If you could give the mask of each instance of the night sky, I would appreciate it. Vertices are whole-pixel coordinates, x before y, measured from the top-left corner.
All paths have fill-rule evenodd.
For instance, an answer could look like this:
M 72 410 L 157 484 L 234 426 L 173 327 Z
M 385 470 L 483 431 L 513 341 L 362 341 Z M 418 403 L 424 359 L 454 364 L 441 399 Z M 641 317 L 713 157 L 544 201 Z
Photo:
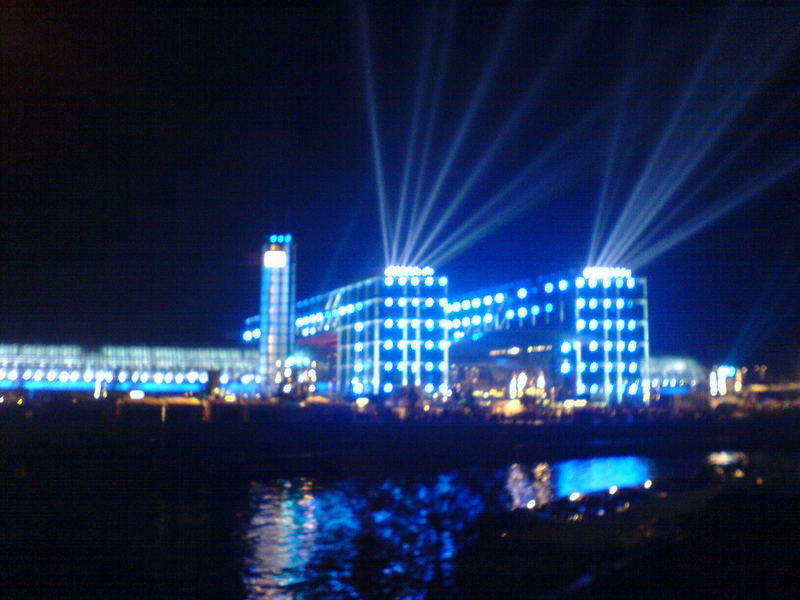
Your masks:
M 101 8 L 18 2 L 5 5 L 2 20 L 2 175 L 0 341 L 55 343 L 237 344 L 243 318 L 257 312 L 260 246 L 267 233 L 293 232 L 298 244 L 298 298 L 382 272 L 383 263 L 355 3 L 284 3 L 277 7 Z M 629 138 L 633 156 L 644 156 L 723 17 L 726 7 L 690 8 L 693 3 L 605 5 L 523 4 L 482 104 L 446 184 L 444 198 L 459 186 L 529 82 L 544 69 L 552 69 L 540 96 L 458 211 L 459 218 L 468 216 L 537 152 L 594 106 L 600 106 L 594 124 L 554 160 L 579 162 L 550 197 L 438 268 L 449 276 L 453 294 L 585 265 L 614 110 L 613 103 L 632 45 L 641 56 L 629 110 L 642 126 Z M 649 278 L 652 353 L 689 355 L 709 364 L 732 356 L 796 375 L 800 370 L 800 248 L 800 177 L 796 171 L 639 271 Z M 691 215 L 748 178 L 798 154 L 800 91 L 800 9 L 788 4 L 778 9 L 744 7 L 735 18 L 756 28 L 785 27 L 790 49 L 770 78 L 731 125 L 697 173 L 712 168 L 738 140 L 780 108 L 762 135 L 688 208 Z M 371 4 L 368 9 L 379 116 L 390 197 L 398 188 L 428 3 Z M 509 8 L 493 3 L 458 3 L 430 168 L 436 172 Z M 758 35 L 739 32 L 741 57 L 757 53 Z M 547 59 L 569 35 L 573 41 L 558 60 Z M 434 21 L 439 31 L 447 13 L 443 5 Z M 733 52 L 728 66 L 737 70 L 739 55 Z

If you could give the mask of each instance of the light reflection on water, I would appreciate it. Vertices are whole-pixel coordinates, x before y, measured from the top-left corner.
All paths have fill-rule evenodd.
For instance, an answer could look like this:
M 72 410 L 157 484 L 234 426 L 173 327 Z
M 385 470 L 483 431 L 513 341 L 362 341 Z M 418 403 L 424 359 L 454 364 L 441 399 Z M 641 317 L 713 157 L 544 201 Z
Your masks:
M 540 463 L 532 467 L 516 464 L 509 466 L 506 487 L 510 496 L 511 509 L 542 505 L 553 500 L 566 497 L 575 492 L 585 494 L 608 489 L 612 486 L 623 487 L 641 485 L 647 480 L 665 475 L 666 468 L 659 469 L 651 459 L 637 456 L 621 456 L 559 461 L 552 464 Z
M 323 597 L 351 598 L 378 597 L 426 598 L 452 587 L 457 553 L 472 537 L 471 527 L 483 511 L 496 512 L 530 505 L 533 499 L 538 506 L 576 492 L 588 493 L 605 489 L 643 484 L 646 480 L 671 476 L 676 470 L 676 462 L 635 456 L 623 456 L 511 465 L 503 470 L 427 476 L 398 476 L 375 483 L 356 478 L 327 482 L 305 479 L 280 480 L 266 485 L 254 483 L 251 489 L 251 517 L 246 536 L 249 553 L 243 578 L 250 598 Z

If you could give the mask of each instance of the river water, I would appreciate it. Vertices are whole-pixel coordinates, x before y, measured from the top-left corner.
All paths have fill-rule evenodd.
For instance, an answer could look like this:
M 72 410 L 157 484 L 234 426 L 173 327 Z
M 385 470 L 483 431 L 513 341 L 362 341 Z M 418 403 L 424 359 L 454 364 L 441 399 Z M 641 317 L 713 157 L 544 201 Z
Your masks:
M 743 454 L 727 451 L 676 457 L 632 455 L 549 461 L 537 460 L 500 467 L 419 473 L 377 473 L 373 471 L 342 474 L 264 473 L 199 475 L 177 468 L 165 478 L 160 471 L 133 465 L 64 463 L 57 466 L 20 463 L 4 466 L 0 548 L 2 597 L 308 598 L 414 598 L 467 596 L 477 568 L 489 577 L 497 577 L 499 557 L 489 555 L 473 560 L 481 519 L 520 507 L 543 504 L 569 495 L 644 484 L 648 480 L 689 476 L 724 465 L 747 464 L 747 484 L 770 477 L 797 482 L 799 458 L 785 454 Z M 472 563 L 462 560 L 468 547 L 472 550 Z

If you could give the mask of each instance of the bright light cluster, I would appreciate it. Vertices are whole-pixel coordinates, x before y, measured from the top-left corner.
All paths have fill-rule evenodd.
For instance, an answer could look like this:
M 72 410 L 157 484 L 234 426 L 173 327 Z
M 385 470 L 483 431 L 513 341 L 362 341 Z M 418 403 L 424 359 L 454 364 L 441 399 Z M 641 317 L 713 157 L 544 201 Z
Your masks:
M 593 278 L 596 279 L 626 278 L 631 277 L 632 273 L 630 269 L 618 267 L 607 267 L 593 266 L 584 268 L 582 274 L 585 279 Z
M 425 277 L 432 276 L 434 272 L 433 268 L 429 267 L 401 266 L 394 265 L 386 267 L 383 274 L 388 277 Z

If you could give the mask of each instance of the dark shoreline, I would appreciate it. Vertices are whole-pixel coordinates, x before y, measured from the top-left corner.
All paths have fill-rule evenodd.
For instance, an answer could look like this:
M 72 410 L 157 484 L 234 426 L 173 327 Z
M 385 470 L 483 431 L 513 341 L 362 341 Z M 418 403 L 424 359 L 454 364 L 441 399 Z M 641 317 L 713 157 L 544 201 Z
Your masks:
M 176 462 L 209 466 L 291 466 L 302 467 L 372 464 L 384 467 L 417 468 L 490 464 L 513 461 L 523 462 L 533 456 L 555 457 L 628 453 L 675 454 L 724 448 L 792 450 L 800 448 L 800 413 L 782 413 L 731 420 L 716 419 L 634 423 L 568 424 L 525 424 L 429 421 L 373 422 L 315 418 L 259 423 L 185 423 L 65 422 L 0 422 L 0 457 L 11 459 L 84 459 L 110 461 Z

